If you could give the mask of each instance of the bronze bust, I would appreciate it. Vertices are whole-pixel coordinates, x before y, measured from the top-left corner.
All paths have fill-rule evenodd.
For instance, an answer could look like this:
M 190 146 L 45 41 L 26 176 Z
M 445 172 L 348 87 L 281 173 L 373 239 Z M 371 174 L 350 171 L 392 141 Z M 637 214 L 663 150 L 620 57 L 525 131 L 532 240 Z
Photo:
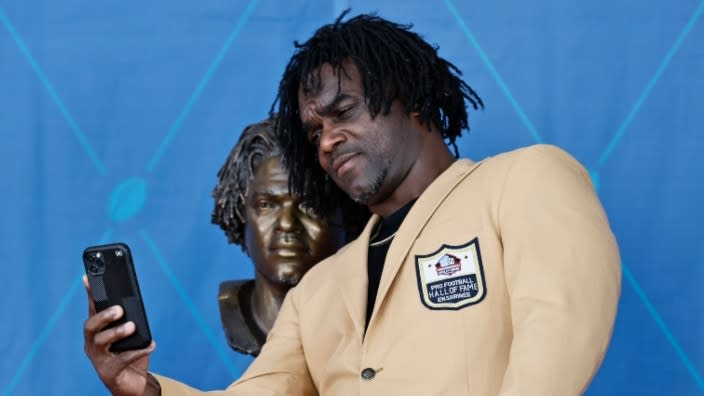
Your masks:
M 333 253 L 345 242 L 345 231 L 340 224 L 341 212 L 337 210 L 327 214 L 316 213 L 307 206 L 302 197 L 289 193 L 288 182 L 289 174 L 281 162 L 281 149 L 273 129 L 275 118 L 271 118 L 246 127 L 218 174 L 219 181 L 212 194 L 216 202 L 211 221 L 223 229 L 230 243 L 239 244 L 252 260 L 255 270 L 255 279 L 226 281 L 220 284 L 219 299 L 221 319 L 229 345 L 238 352 L 257 356 L 277 315 L 287 291 L 298 283 L 303 276 L 312 266 Z M 367 219 L 365 215 L 358 217 L 357 226 Z M 347 227 L 347 237 L 350 237 L 351 227 Z M 356 212 L 362 209 L 351 207 Z

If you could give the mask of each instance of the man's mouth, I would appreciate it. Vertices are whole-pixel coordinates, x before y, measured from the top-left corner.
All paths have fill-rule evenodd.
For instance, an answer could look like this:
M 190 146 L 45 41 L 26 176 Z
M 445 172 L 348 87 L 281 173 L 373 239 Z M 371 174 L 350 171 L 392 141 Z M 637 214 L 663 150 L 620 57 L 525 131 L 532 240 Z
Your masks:
M 276 255 L 284 257 L 289 257 L 302 256 L 306 254 L 308 250 L 306 245 L 299 235 L 288 233 L 283 233 L 276 238 L 270 246 L 270 250 L 276 253 Z
M 306 250 L 304 249 L 282 248 L 275 248 L 277 249 L 273 249 L 273 250 L 277 256 L 282 257 L 290 258 L 299 257 L 306 255 Z
M 359 153 L 352 152 L 338 155 L 334 158 L 332 166 L 334 174 L 340 177 L 354 166 L 354 163 Z
M 296 243 L 294 244 L 276 244 L 272 246 L 270 250 L 279 256 L 284 257 L 297 257 L 306 255 L 308 253 L 306 247 L 302 244 Z

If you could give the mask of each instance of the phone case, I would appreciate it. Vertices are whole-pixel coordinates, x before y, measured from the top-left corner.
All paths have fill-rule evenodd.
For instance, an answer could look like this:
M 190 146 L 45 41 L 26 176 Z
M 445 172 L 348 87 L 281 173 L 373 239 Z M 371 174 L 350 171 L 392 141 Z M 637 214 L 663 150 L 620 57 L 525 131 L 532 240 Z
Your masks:
M 121 305 L 125 313 L 122 318 L 109 324 L 106 328 L 114 327 L 130 321 L 134 322 L 136 326 L 135 334 L 111 344 L 110 351 L 117 352 L 146 348 L 152 340 L 131 254 L 129 247 L 123 243 L 114 243 L 104 245 L 94 246 L 86 248 L 83 254 L 84 264 L 97 312 L 101 311 L 113 305 Z

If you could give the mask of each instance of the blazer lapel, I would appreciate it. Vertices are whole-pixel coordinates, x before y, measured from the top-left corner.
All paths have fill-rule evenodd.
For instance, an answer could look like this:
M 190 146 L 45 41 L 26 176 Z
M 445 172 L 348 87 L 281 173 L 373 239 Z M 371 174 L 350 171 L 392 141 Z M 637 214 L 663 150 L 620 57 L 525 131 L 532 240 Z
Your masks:
M 366 311 L 368 280 L 367 273 L 368 243 L 371 232 L 380 219 L 379 215 L 373 215 L 368 222 L 365 228 L 357 239 L 351 242 L 340 252 L 341 256 L 338 261 L 341 268 L 335 273 L 338 275 L 338 284 L 342 287 L 341 294 L 342 298 L 348 310 L 355 327 L 356 333 L 360 335 L 360 341 L 363 334 L 366 316 Z
M 411 247 L 432 215 L 456 185 L 479 166 L 481 162 L 475 163 L 467 159 L 462 159 L 456 161 L 444 172 L 428 186 L 415 203 L 402 223 L 388 250 L 374 308 L 368 330 L 374 325 L 376 315 L 392 283 Z M 370 230 L 365 229 L 365 241 L 368 241 Z M 364 273 L 366 274 L 366 267 Z

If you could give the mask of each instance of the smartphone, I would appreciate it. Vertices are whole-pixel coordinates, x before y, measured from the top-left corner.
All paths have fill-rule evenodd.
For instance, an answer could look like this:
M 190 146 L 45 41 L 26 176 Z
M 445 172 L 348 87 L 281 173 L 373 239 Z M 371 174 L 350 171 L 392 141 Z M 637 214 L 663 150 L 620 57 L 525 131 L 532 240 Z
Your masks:
M 123 317 L 109 324 L 106 328 L 118 326 L 131 320 L 136 326 L 135 333 L 112 344 L 110 350 L 114 352 L 119 352 L 145 348 L 151 343 L 152 339 L 130 250 L 125 243 L 113 243 L 103 245 L 87 247 L 83 253 L 83 259 L 85 270 L 91 290 L 96 310 L 98 312 L 114 305 L 120 305 L 124 311 Z

